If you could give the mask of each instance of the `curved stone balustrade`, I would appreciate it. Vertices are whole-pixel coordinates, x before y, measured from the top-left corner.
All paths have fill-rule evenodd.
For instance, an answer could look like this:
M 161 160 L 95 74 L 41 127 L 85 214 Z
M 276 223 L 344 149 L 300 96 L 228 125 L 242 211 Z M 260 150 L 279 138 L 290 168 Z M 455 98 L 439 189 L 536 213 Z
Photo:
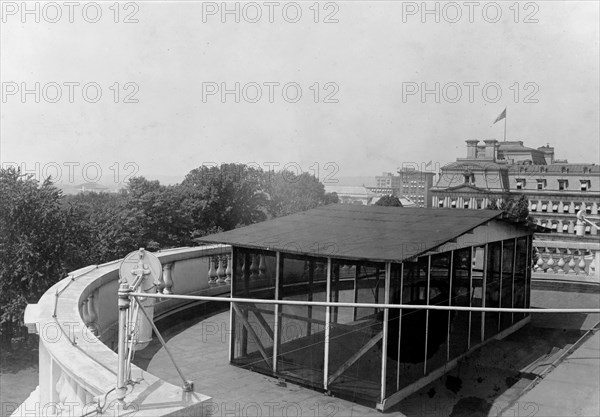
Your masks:
M 117 361 L 116 349 L 118 316 L 117 298 L 119 261 L 88 267 L 75 271 L 54 285 L 41 297 L 38 303 L 27 305 L 24 321 L 31 331 L 39 334 L 39 386 L 12 416 L 44 415 L 79 416 L 86 413 L 93 413 L 99 403 L 104 405 L 104 413 L 112 415 L 141 415 L 148 416 L 195 415 L 209 397 L 198 393 L 186 392 L 180 387 L 166 382 L 131 364 L 131 379 L 136 383 L 129 385 L 125 400 L 129 406 L 125 411 L 115 400 Z M 226 294 L 230 292 L 231 265 L 231 247 L 223 244 L 198 247 L 174 249 L 155 253 L 163 265 L 163 278 L 157 285 L 157 291 L 165 294 L 210 295 Z M 186 307 L 188 300 L 159 300 L 155 305 L 155 320 Z M 217 279 L 213 280 L 214 259 L 218 259 Z
M 534 240 L 534 246 L 535 254 L 533 272 L 534 270 L 534 278 L 544 277 L 549 279 L 551 275 L 556 275 L 558 279 L 575 276 L 582 281 L 595 282 L 600 283 L 600 242 L 576 242 L 554 241 L 546 241 Z

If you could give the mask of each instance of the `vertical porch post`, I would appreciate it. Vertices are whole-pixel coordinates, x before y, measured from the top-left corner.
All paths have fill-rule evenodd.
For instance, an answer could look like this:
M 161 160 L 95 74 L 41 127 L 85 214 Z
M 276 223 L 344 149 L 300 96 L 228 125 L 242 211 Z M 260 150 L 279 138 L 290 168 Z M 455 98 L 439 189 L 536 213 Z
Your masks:
M 383 324 L 382 354 L 381 367 L 381 402 L 382 404 L 386 396 L 387 359 L 388 333 L 389 310 L 388 308 L 384 309 Z M 385 279 L 384 302 L 386 304 L 390 303 L 391 266 L 391 262 L 385 262 Z

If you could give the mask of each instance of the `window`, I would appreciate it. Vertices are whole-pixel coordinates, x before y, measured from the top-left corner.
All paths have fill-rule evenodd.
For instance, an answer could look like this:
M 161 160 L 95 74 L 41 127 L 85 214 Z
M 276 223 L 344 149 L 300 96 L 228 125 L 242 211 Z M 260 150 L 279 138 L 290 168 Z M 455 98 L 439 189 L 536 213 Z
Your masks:
M 542 205 L 541 211 L 542 210 L 543 212 L 547 212 L 548 204 L 544 202 Z
M 468 209 L 469 207 L 469 202 L 467 201 L 463 203 L 463 207 L 464 209 Z
M 570 204 L 568 203 L 563 203 L 563 212 L 565 213 L 569 212 L 570 206 Z
M 559 190 L 563 191 L 564 190 L 568 189 L 568 180 L 564 179 L 560 180 L 558 180 L 559 186 Z
M 454 199 L 451 203 L 451 207 L 454 208 L 456 207 L 456 202 Z
M 553 230 L 557 230 L 558 226 L 558 224 L 556 223 L 552 223 L 551 228 Z
M 586 205 L 585 212 L 586 210 L 586 214 L 591 214 L 592 207 L 590 205 Z
M 586 225 L 585 228 L 585 234 L 590 234 L 591 232 L 591 227 L 588 225 Z
M 444 201 L 442 200 L 441 199 L 438 203 L 438 207 L 442 208 L 443 206 L 444 208 Z
M 563 224 L 563 229 L 562 227 L 563 232 L 564 232 L 568 231 L 569 225 L 567 224 Z
M 537 209 L 537 203 L 533 203 L 531 207 L 531 209 L 532 211 L 536 211 Z
M 581 191 L 588 191 L 590 187 L 590 180 L 580 180 L 581 186 Z
M 552 207 L 552 211 L 554 212 L 558 212 L 558 204 L 553 204 Z
M 525 186 L 525 179 L 523 178 L 517 178 L 516 181 L 517 181 L 516 186 L 517 189 L 520 190 Z
M 537 182 L 537 188 L 538 190 L 542 190 L 546 188 L 546 179 L 538 179 Z

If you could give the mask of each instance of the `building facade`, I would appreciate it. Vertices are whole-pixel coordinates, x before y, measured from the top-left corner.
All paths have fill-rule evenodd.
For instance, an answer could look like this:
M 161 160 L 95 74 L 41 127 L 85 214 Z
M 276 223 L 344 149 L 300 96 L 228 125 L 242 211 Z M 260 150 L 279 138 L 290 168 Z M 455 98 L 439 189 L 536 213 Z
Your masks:
M 368 187 L 368 190 L 380 196 L 387 195 L 393 195 L 400 198 L 403 197 L 413 201 L 419 207 L 431 207 L 431 203 L 430 190 L 433 185 L 433 179 L 436 173 L 416 170 L 416 169 L 403 167 L 397 171 L 398 175 L 394 175 L 389 172 L 385 172 L 380 176 L 376 176 L 376 187 Z
M 467 140 L 467 156 L 443 167 L 438 181 L 431 191 L 432 203 L 433 207 L 441 207 L 471 209 L 484 209 L 494 202 L 499 205 L 511 199 L 515 200 L 524 195 L 529 201 L 529 211 L 539 225 L 543 225 L 562 237 L 575 237 L 576 213 L 581 210 L 593 219 L 598 218 L 600 207 L 600 166 L 594 163 L 569 163 L 565 160 L 559 160 L 554 158 L 554 148 L 547 145 L 536 149 L 524 146 L 522 141 L 507 141 L 485 140 L 483 146 L 476 140 Z M 588 225 L 585 229 L 585 237 L 592 238 L 599 233 L 596 229 Z

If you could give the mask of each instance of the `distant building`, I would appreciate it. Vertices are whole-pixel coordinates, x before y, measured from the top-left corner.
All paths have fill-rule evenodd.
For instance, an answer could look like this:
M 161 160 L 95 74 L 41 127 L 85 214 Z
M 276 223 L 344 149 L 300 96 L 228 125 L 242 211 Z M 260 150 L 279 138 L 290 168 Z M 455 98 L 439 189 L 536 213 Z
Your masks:
M 551 229 L 556 233 L 573 235 L 575 231 L 576 213 L 580 210 L 593 217 L 598 216 L 600 208 L 600 166 L 594 163 L 583 163 L 573 164 L 566 161 L 555 159 L 554 148 L 548 145 L 535 149 L 524 146 L 522 141 L 509 141 L 485 140 L 483 145 L 479 145 L 479 140 L 467 140 L 467 156 L 443 167 L 437 184 L 431 189 L 432 205 L 438 207 L 473 209 L 484 209 L 495 200 L 499 204 L 510 199 L 516 199 L 523 194 L 529 201 L 530 213 L 538 223 Z M 598 231 L 586 225 L 585 234 L 596 235 Z
M 376 187 L 367 187 L 369 191 L 374 193 L 379 196 L 388 195 L 393 195 L 400 198 L 406 198 L 412 201 L 419 207 L 431 207 L 431 199 L 429 191 L 433 184 L 433 180 L 435 173 L 421 171 L 409 168 L 402 168 L 397 171 L 398 175 L 394 175 L 389 172 L 385 172 L 380 176 L 376 177 Z
M 377 195 L 368 190 L 367 187 L 361 186 L 325 185 L 325 191 L 329 193 L 336 193 L 339 199 L 339 203 L 344 204 L 350 204 L 367 205 L 371 204 L 371 200 Z

